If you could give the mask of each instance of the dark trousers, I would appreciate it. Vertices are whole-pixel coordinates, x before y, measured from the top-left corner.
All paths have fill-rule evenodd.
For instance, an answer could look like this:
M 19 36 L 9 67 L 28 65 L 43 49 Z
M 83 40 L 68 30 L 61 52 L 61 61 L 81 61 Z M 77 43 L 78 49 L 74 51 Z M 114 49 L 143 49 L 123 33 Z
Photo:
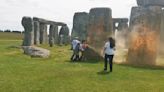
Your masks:
M 79 59 L 79 52 L 73 51 L 73 55 L 71 57 L 71 61 L 78 61 Z
M 104 70 L 107 70 L 107 63 L 109 63 L 110 67 L 110 72 L 112 72 L 113 60 L 113 56 L 115 55 L 109 55 L 105 54 L 104 62 L 105 60 L 104 65 Z
M 85 60 L 84 51 L 81 51 L 80 61 L 84 61 Z

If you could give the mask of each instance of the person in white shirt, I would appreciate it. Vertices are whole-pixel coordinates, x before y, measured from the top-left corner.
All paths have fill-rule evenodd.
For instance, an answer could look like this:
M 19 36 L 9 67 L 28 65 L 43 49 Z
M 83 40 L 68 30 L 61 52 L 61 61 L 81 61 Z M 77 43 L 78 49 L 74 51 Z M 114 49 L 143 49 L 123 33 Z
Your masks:
M 87 47 L 88 49 L 88 43 L 87 45 L 86 40 L 82 40 L 82 43 L 80 45 L 80 53 L 81 51 L 80 61 L 82 61 L 86 60 L 85 54 Z
M 74 37 L 76 38 L 72 41 L 72 44 L 71 42 L 73 53 L 71 57 L 72 62 L 73 61 L 75 61 L 79 60 L 79 56 L 80 46 L 80 40 L 79 42 L 78 37 Z
M 105 43 L 104 50 L 104 55 L 105 53 L 104 60 L 104 71 L 107 71 L 107 64 L 109 61 L 110 67 L 110 72 L 112 72 L 113 66 L 112 68 L 113 64 L 113 60 L 115 49 L 115 40 L 111 37 L 109 37 L 107 42 Z

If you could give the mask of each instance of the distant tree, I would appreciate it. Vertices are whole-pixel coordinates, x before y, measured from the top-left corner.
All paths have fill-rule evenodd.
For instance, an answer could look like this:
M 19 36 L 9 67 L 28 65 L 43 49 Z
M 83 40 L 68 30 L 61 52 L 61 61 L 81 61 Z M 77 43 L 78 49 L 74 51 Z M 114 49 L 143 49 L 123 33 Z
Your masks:
M 21 33 L 21 31 L 14 30 L 11 32 L 16 33 Z
M 5 30 L 3 31 L 5 32 L 11 32 L 11 30 L 7 29 Z
M 24 29 L 22 32 L 23 33 L 25 33 Z
M 2 32 L 4 31 L 0 29 L 0 32 Z

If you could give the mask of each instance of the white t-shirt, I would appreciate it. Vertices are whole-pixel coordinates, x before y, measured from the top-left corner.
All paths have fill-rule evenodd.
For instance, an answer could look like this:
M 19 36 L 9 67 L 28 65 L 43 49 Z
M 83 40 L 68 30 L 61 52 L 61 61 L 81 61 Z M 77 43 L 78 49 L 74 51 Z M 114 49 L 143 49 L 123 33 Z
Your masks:
M 104 47 L 105 49 L 105 54 L 110 55 L 114 55 L 114 48 L 110 48 L 110 42 L 106 42 Z
M 75 39 L 75 40 L 72 41 L 73 50 L 75 50 L 77 44 L 81 42 L 80 41 Z

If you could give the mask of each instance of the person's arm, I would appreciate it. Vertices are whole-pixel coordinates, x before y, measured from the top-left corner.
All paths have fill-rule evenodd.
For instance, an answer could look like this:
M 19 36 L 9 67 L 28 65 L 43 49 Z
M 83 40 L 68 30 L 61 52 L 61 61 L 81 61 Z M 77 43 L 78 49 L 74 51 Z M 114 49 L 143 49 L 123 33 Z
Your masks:
M 73 41 L 75 40 L 72 40 L 71 45 L 71 50 L 73 50 Z
M 107 47 L 107 43 L 105 43 L 105 46 L 103 48 L 103 53 L 105 56 L 105 51 Z

